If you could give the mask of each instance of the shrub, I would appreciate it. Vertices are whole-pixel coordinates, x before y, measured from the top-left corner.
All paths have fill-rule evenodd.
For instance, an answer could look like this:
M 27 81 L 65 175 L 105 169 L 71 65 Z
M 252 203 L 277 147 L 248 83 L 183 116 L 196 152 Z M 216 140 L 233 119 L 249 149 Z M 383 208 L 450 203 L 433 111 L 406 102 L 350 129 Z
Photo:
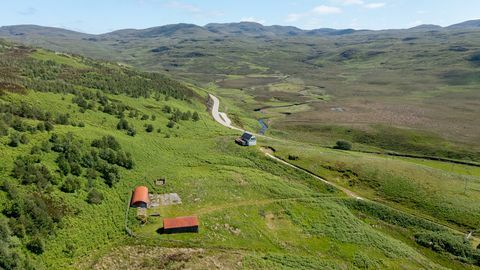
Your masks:
M 125 130 L 129 129 L 129 124 L 127 120 L 123 118 L 122 119 L 121 118 L 117 124 L 117 129 L 121 130 Z
M 121 147 L 117 140 L 116 141 L 115 137 L 108 135 L 109 136 L 104 136 L 100 139 L 97 139 L 93 140 L 91 146 L 98 148 L 109 148 L 115 150 L 119 150 Z
M 149 119 L 149 115 L 145 114 L 143 114 L 141 118 L 141 120 L 148 120 Z
M 136 135 L 136 129 L 132 126 L 133 127 L 129 127 L 127 131 L 127 135 L 132 136 L 132 137 Z
M 20 143 L 24 144 L 28 144 L 29 140 L 27 136 L 25 135 L 27 134 L 22 134 L 20 137 Z
M 169 128 L 173 128 L 175 126 L 175 122 L 172 120 L 171 120 L 167 123 L 167 127 Z
M 80 179 L 76 177 L 68 176 L 70 177 L 67 177 L 61 188 L 62 191 L 68 193 L 73 193 L 81 188 L 81 184 L 82 184 Z
M 97 189 L 91 189 L 87 196 L 87 202 L 90 204 L 101 204 L 104 198 L 102 193 L 96 190 Z
M 195 111 L 192 115 L 192 120 L 196 122 L 197 121 L 199 121 L 200 117 L 199 119 L 199 114 L 196 112 Z
M 26 246 L 28 250 L 38 255 L 43 253 L 44 251 L 45 246 L 43 241 L 40 237 L 36 236 L 35 236 L 28 242 Z
M 295 155 L 290 155 L 289 153 L 288 158 L 290 160 L 299 160 L 299 157 Z
M 165 113 L 171 113 L 172 112 L 172 108 L 170 106 L 166 105 L 162 108 L 162 111 Z
M 347 150 L 351 150 L 352 148 L 352 146 L 350 142 L 339 140 L 341 141 L 337 141 L 335 146 L 333 147 L 334 149 Z
M 51 123 L 53 122 L 47 121 L 43 124 L 45 125 L 45 130 L 48 132 L 53 130 L 54 129 L 54 125 Z
M 146 132 L 150 132 L 149 133 L 153 131 L 154 129 L 153 125 L 152 124 L 148 124 L 146 128 Z
M 8 127 L 6 123 L 2 120 L 0 120 L 0 136 L 4 136 L 8 135 Z
M 447 252 L 452 254 L 456 256 L 467 258 L 473 255 L 473 251 L 469 242 L 464 240 L 463 236 L 455 236 L 448 232 L 441 232 L 424 231 L 415 234 L 415 239 L 417 243 L 423 246 L 428 247 L 438 252 Z
M 14 132 L 10 133 L 8 145 L 12 147 L 16 147 L 20 145 L 22 143 L 20 142 L 21 136 L 19 132 L 13 131 Z

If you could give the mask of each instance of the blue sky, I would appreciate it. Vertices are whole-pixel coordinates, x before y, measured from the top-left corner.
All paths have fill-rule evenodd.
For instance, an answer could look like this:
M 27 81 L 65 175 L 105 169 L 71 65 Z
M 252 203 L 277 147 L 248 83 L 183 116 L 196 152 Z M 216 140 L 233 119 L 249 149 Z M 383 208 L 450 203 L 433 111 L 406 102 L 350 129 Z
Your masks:
M 266 25 L 291 25 L 306 29 L 327 27 L 336 28 L 375 29 L 406 28 L 421 24 L 438 24 L 444 26 L 472 19 L 480 19 L 480 0 L 291 0 L 242 0 L 236 1 L 222 0 L 218 1 L 208 0 L 48 0 L 8 0 L 0 2 L 0 25 L 31 24 L 60 27 L 78 31 L 97 34 L 125 28 L 144 28 L 181 22 L 202 25 L 212 22 L 256 21 Z

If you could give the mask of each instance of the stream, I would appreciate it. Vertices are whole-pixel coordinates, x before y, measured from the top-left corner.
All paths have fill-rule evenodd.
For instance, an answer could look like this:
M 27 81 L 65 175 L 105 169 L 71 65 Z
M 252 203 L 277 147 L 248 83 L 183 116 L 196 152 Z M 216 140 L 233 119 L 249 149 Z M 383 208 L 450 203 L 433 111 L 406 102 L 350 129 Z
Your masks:
M 266 131 L 268 128 L 268 127 L 263 118 L 259 118 L 261 119 L 258 119 L 258 122 L 261 126 L 261 128 L 259 132 L 258 133 L 262 135 L 264 135 Z

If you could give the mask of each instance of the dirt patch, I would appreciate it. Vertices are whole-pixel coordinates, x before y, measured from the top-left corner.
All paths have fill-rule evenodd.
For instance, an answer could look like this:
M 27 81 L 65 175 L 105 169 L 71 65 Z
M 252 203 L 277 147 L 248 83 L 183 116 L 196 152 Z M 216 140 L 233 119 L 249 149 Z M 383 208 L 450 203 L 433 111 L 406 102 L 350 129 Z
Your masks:
M 267 146 L 266 147 L 262 146 L 261 149 L 261 150 L 263 153 L 274 154 L 275 150 L 276 151 L 273 147 Z
M 197 248 L 169 248 L 146 246 L 126 246 L 113 249 L 111 253 L 99 260 L 92 268 L 96 270 L 111 269 L 123 269 L 127 270 L 132 269 L 186 269 L 238 269 L 242 268 L 242 263 L 243 255 L 234 251 L 229 252 L 221 250 L 208 250 Z
M 272 213 L 267 213 L 265 216 L 266 224 L 269 229 L 274 229 L 275 227 L 275 215 Z

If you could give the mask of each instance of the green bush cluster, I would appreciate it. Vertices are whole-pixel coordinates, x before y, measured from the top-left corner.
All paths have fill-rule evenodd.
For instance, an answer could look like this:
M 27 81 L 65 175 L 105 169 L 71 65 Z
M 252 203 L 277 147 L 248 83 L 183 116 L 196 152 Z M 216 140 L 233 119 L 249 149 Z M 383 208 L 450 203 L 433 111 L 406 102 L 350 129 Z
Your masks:
M 462 236 L 458 235 L 454 235 L 448 232 L 441 232 L 423 231 L 415 234 L 415 241 L 419 244 L 426 247 L 430 248 L 437 252 L 445 252 L 451 254 L 457 258 L 463 261 L 480 266 L 480 250 L 472 248 L 471 243 Z

